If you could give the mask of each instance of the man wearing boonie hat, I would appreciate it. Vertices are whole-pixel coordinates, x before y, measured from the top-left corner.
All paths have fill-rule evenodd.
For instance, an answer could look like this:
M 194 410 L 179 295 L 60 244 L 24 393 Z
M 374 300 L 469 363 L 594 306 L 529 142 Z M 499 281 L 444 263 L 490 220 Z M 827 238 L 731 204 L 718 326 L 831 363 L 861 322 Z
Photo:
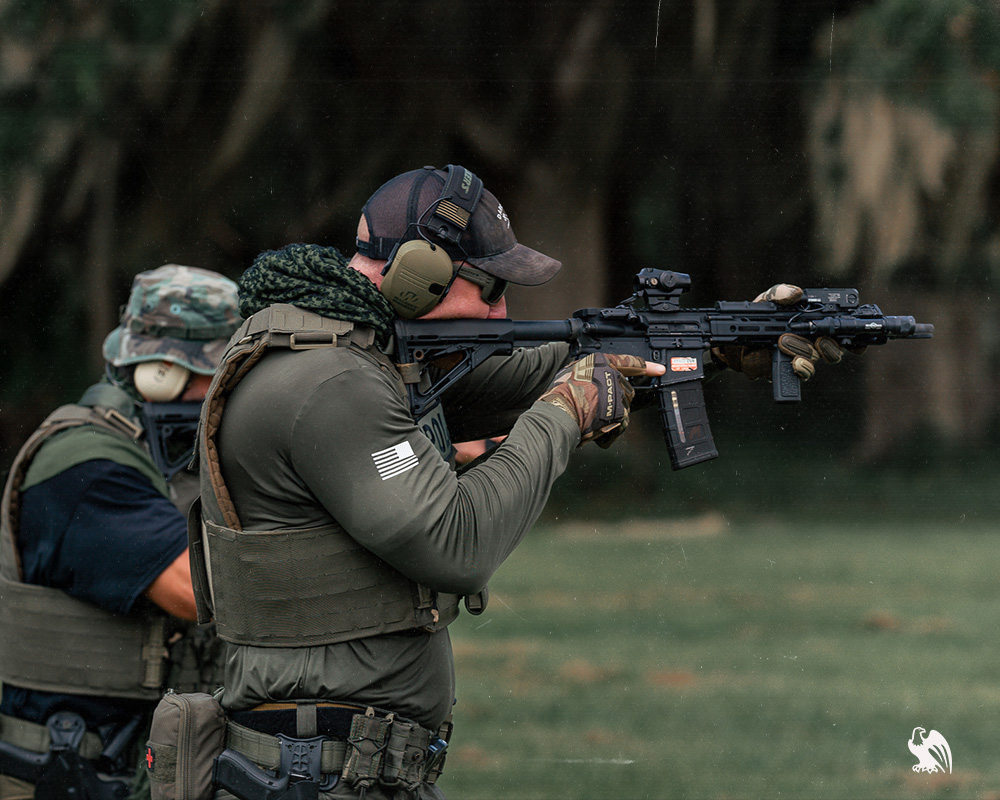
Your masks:
M 455 385 L 439 407 L 417 420 L 411 416 L 401 373 L 391 358 L 394 319 L 498 318 L 506 316 L 506 283 L 544 284 L 561 263 L 516 241 L 508 210 L 464 167 L 414 169 L 387 182 L 365 204 L 358 227 L 357 254 L 348 260 L 332 247 L 298 244 L 261 254 L 240 279 L 240 308 L 247 320 L 230 342 L 203 408 L 200 448 L 204 537 L 203 618 L 211 614 L 229 647 L 222 699 L 232 734 L 216 771 L 218 798 L 227 798 L 288 780 L 311 797 L 436 798 L 456 693 L 448 624 L 457 616 L 461 597 L 474 614 L 484 609 L 488 579 L 528 532 L 575 447 L 594 438 L 606 446 L 625 428 L 632 389 L 624 377 L 663 372 L 661 367 L 630 356 L 597 356 L 565 367 L 568 345 L 556 343 L 492 359 Z M 507 435 L 489 459 L 456 473 L 451 442 L 499 436 Z M 275 755 L 289 748 L 305 753 L 297 769 Z
M 166 687 L 206 691 L 218 646 L 193 624 L 196 614 L 189 567 L 185 512 L 197 493 L 197 479 L 181 470 L 191 461 L 198 410 L 228 338 L 240 324 L 235 283 L 212 271 L 171 264 L 136 275 L 119 324 L 105 339 L 106 375 L 75 403 L 55 410 L 29 439 L 16 457 L 4 490 L 0 542 L 0 678 L 3 684 L 0 711 L 0 798 L 120 798 L 149 794 L 145 770 L 137 770 L 137 747 L 145 742 L 151 712 Z

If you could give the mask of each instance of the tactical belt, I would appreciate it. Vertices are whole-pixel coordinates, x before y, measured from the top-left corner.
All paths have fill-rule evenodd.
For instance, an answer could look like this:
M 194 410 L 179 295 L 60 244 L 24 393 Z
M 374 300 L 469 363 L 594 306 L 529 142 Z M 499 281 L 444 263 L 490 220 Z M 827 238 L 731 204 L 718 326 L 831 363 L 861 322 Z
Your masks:
M 40 754 L 49 752 L 52 742 L 49 728 L 45 725 L 2 714 L 0 714 L 0 740 L 25 750 Z M 91 760 L 95 759 L 101 754 L 103 747 L 100 737 L 96 733 L 89 731 L 84 734 L 80 743 L 78 751 L 82 757 Z
M 275 786 L 278 781 L 313 780 L 325 791 L 342 779 L 355 789 L 366 789 L 376 784 L 411 790 L 422 782 L 433 784 L 441 773 L 451 726 L 449 719 L 436 734 L 409 720 L 381 710 L 352 704 L 323 702 L 305 703 L 266 703 L 251 710 L 230 713 L 227 728 L 227 750 L 217 759 L 215 777 L 217 784 L 227 789 L 256 787 L 262 790 Z
M 2 729 L 0 740 L 0 773 L 26 782 L 35 786 L 34 797 L 38 800 L 63 800 L 68 797 L 86 798 L 90 800 L 120 800 L 128 796 L 134 768 L 123 760 L 124 754 L 134 742 L 144 717 L 136 716 L 118 730 L 105 746 L 96 734 L 87 730 L 83 718 L 74 713 L 65 711 L 52 714 L 44 725 L 0 714 Z
M 35 690 L 138 699 L 154 701 L 161 695 L 165 672 L 165 636 L 166 618 L 157 614 L 145 619 L 139 617 L 115 615 L 52 588 L 12 581 L 0 574 L 0 588 L 4 601 L 0 606 L 0 625 L 5 641 L 18 643 L 16 647 L 7 646 L 0 650 L 0 676 L 7 684 Z

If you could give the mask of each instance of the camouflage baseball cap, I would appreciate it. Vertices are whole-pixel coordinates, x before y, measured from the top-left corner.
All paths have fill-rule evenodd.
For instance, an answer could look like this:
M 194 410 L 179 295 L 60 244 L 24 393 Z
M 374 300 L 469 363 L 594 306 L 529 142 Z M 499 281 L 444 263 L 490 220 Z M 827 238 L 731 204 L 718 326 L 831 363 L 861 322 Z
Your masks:
M 236 284 L 220 274 L 199 268 L 170 264 L 136 275 L 127 304 L 123 308 L 120 323 L 105 339 L 103 349 L 104 358 L 114 366 L 122 366 L 157 360 L 176 362 L 197 373 L 211 374 L 219 362 L 229 339 L 240 325 Z

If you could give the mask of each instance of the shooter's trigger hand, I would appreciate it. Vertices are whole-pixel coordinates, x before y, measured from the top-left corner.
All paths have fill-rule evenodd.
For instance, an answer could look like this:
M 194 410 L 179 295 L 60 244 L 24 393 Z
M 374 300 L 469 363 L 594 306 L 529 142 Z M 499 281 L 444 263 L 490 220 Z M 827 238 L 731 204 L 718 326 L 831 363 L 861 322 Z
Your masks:
M 594 353 L 570 364 L 557 374 L 548 390 L 539 399 L 556 405 L 574 418 L 581 430 L 581 444 L 592 440 L 605 449 L 627 428 L 629 421 L 629 407 L 635 392 L 627 377 L 662 375 L 666 367 L 629 355 Z

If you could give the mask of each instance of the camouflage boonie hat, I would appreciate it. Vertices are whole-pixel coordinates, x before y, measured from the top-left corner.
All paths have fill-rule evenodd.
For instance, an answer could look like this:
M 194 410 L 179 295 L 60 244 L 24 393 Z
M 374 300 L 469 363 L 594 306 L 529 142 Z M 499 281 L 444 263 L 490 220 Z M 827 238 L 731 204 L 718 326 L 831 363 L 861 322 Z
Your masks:
M 242 322 L 239 315 L 236 283 L 217 273 L 199 268 L 169 264 L 154 270 L 139 273 L 134 279 L 129 299 L 122 312 L 120 323 L 105 339 L 103 349 L 104 358 L 114 366 L 125 366 L 147 361 L 169 361 L 178 363 L 196 373 L 211 374 L 219 362 L 229 339 Z

